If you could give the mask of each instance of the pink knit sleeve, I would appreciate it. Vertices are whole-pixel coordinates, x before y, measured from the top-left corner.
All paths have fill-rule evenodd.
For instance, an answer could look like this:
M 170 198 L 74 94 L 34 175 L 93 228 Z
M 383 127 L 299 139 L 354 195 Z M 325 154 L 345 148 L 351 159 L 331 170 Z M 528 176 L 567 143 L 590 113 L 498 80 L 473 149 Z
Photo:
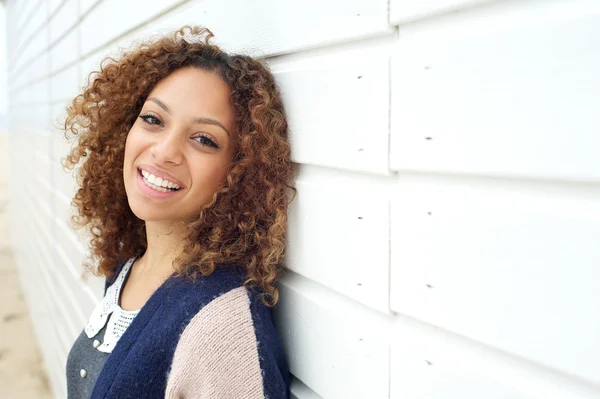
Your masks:
M 185 399 L 242 398 L 247 399 L 264 398 L 263 383 L 255 334 L 247 291 L 245 287 L 238 287 L 215 299 L 201 309 L 184 330 L 175 351 L 171 370 L 167 382 L 166 399 Z

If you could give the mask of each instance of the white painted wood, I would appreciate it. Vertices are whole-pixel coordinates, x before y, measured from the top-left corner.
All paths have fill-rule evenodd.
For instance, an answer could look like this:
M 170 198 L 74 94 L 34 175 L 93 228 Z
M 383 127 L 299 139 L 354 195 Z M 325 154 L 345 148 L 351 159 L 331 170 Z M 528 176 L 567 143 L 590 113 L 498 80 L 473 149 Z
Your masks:
M 297 379 L 293 378 L 290 385 L 290 395 L 291 399 L 322 399 L 322 397 L 318 395 L 307 386 Z
M 343 398 L 379 398 L 388 397 L 389 347 L 388 342 L 391 323 L 391 319 L 338 295 L 322 286 L 289 271 L 281 280 L 281 295 L 276 318 L 279 331 L 289 357 L 290 371 L 322 398 L 332 399 Z
M 101 50 L 89 55 L 78 62 L 79 68 L 79 73 L 78 71 L 80 86 L 88 86 L 89 75 L 93 72 L 99 71 L 100 64 L 106 57 L 113 56 L 117 57 L 121 53 L 113 49 L 110 52 L 109 49 Z
M 51 177 L 51 160 L 48 153 L 51 136 L 36 133 L 34 142 L 34 164 L 28 164 L 25 168 L 25 175 L 29 177 L 28 181 L 21 185 L 22 189 L 27 193 L 31 204 L 29 212 L 36 221 L 36 230 L 34 243 L 42 257 L 35 265 L 41 270 L 37 272 L 44 277 L 45 285 L 49 288 L 50 300 L 56 307 L 56 312 L 52 316 L 53 326 L 57 331 L 60 338 L 61 351 L 66 352 L 72 343 L 74 338 L 80 331 L 86 317 L 76 305 L 80 300 L 74 295 L 68 282 L 63 275 L 63 269 L 58 266 L 54 255 L 55 245 L 55 230 L 53 221 L 54 217 L 52 208 Z
M 73 302 L 74 297 L 69 290 L 56 267 L 51 247 L 52 243 L 49 239 L 47 227 L 45 222 L 41 227 L 38 219 L 37 232 L 31 237 L 36 239 L 36 246 L 39 250 L 42 257 L 36 265 L 38 271 L 38 275 L 42 277 L 44 284 L 48 287 L 49 299 L 56 308 L 52 315 L 53 328 L 57 329 L 60 340 L 61 350 L 67 350 L 71 346 L 73 342 L 72 338 L 81 332 L 81 316 L 74 306 L 77 302 Z M 33 214 L 42 218 L 41 220 L 45 221 L 44 215 L 40 214 L 39 210 L 35 210 Z
M 50 15 L 52 15 L 56 13 L 59 6 L 63 4 L 63 0 L 49 0 L 48 3 L 49 3 L 49 7 L 48 10 Z M 71 1 L 77 2 L 79 0 L 68 0 Z
M 45 80 L 38 80 L 31 84 L 21 88 L 13 93 L 11 101 L 16 105 L 20 106 L 33 104 L 40 105 L 43 103 L 48 101 L 48 89 L 49 83 Z M 29 115 L 34 119 L 39 119 L 41 115 Z
M 7 23 L 11 22 L 11 25 L 18 23 L 22 16 L 24 8 L 28 4 L 28 0 L 23 0 L 19 1 L 13 0 L 6 0 L 5 5 L 7 14 L 11 13 L 10 14 L 14 18 L 7 19 Z
M 18 23 L 16 27 L 18 33 L 22 33 L 22 29 L 23 29 L 33 21 L 40 18 L 40 16 L 35 14 L 41 13 L 45 16 L 45 8 L 43 5 L 43 0 L 27 0 L 24 2 L 24 6 L 18 15 Z
M 79 0 L 80 6 L 80 16 L 86 16 L 87 12 L 88 14 L 92 8 L 93 7 L 97 6 L 100 0 Z
M 153 0 L 145 1 L 143 6 L 135 2 L 125 2 L 114 0 L 103 0 L 88 13 L 81 24 L 81 39 L 82 53 L 86 54 L 125 33 L 131 29 L 148 21 L 177 4 L 183 2 L 180 0 L 167 2 L 158 0 Z M 89 6 L 86 4 L 81 7 L 84 14 Z M 120 12 L 114 12 L 117 8 Z
M 62 69 L 61 71 L 50 78 L 51 83 L 50 96 L 50 101 L 59 101 L 66 106 L 80 91 L 80 87 L 78 79 L 78 65 L 73 63 L 70 67 Z
M 69 215 L 74 214 L 74 208 L 71 210 L 71 201 L 75 194 L 77 189 L 75 180 L 76 178 L 76 172 L 71 172 L 63 171 L 62 167 L 57 166 L 53 173 L 55 204 L 56 208 L 55 213 L 59 220 L 65 223 L 68 222 Z M 59 163 L 58 159 L 55 163 Z
M 389 186 L 386 181 L 379 181 L 368 176 L 357 176 L 303 166 L 295 183 L 299 194 L 291 204 L 289 222 L 287 256 L 286 267 L 384 313 L 388 311 L 389 291 Z
M 32 65 L 48 45 L 47 37 L 43 36 L 40 36 L 29 42 L 29 45 L 24 48 L 17 50 L 17 54 L 14 60 L 8 63 L 14 68 L 10 69 L 8 73 L 9 81 L 17 76 L 23 71 L 32 67 Z
M 6 39 L 5 43 L 7 50 L 7 56 L 4 60 L 8 63 L 5 65 L 6 71 L 10 70 L 11 66 L 8 61 L 13 59 L 16 54 L 16 45 L 15 41 L 8 40 L 9 36 L 11 38 L 15 36 L 17 31 L 18 25 L 18 21 L 17 19 L 19 16 L 13 8 L 7 6 L 5 10 L 5 18 L 7 26 L 6 29 Z M 15 17 L 12 16 L 15 15 Z
M 74 172 L 66 172 L 59 163 L 69 151 L 70 145 L 61 132 L 50 136 L 52 149 L 51 160 L 54 166 L 52 172 L 54 211 L 54 223 L 56 227 L 56 252 L 57 258 L 56 262 L 62 269 L 66 275 L 65 279 L 71 279 L 73 295 L 77 296 L 79 309 L 85 317 L 86 322 L 96 304 L 103 297 L 104 283 L 104 278 L 96 277 L 91 274 L 84 276 L 83 262 L 86 261 L 86 249 L 89 242 L 81 230 L 72 231 L 70 217 L 76 213 L 70 204 L 76 190 Z M 57 120 L 62 120 L 64 113 L 64 104 L 55 104 L 52 113 Z
M 459 10 L 465 8 L 481 4 L 491 0 L 390 0 L 390 22 L 394 24 L 399 24 L 423 18 L 442 13 Z
M 85 322 L 78 324 L 83 328 L 97 302 L 98 296 L 103 296 L 103 290 L 98 293 L 91 291 L 88 286 L 89 280 L 87 282 L 83 277 L 83 271 L 81 265 L 85 259 L 85 255 L 81 243 L 77 236 L 67 230 L 62 226 L 57 226 L 56 247 L 56 264 L 61 270 L 64 275 L 65 280 L 70 281 L 72 294 L 77 298 L 77 315 L 81 314 L 81 318 Z M 105 280 L 90 276 L 89 279 L 100 279 L 103 286 Z
M 18 73 L 10 76 L 7 82 L 8 90 L 8 94 L 11 99 L 15 91 L 24 86 L 32 81 L 30 72 L 31 66 L 24 68 Z
M 64 66 L 76 62 L 79 56 L 78 45 L 78 28 L 75 28 L 52 47 L 49 52 L 51 55 L 51 61 L 50 72 L 54 73 L 59 71 Z
M 280 63 L 274 66 L 273 71 L 279 84 L 289 118 L 291 139 L 294 161 L 305 164 L 314 164 L 346 169 L 368 171 L 383 174 L 388 174 L 389 81 L 388 56 L 380 55 L 374 58 L 358 54 L 343 54 L 332 57 L 319 57 L 307 63 Z
M 62 302 L 58 298 L 59 293 L 58 288 L 53 283 L 47 267 L 51 256 L 47 250 L 47 244 L 38 228 L 30 230 L 30 239 L 34 239 L 36 245 L 31 249 L 36 252 L 37 258 L 33 266 L 34 266 L 38 276 L 42 281 L 44 286 L 47 290 L 47 300 L 51 307 L 48 316 L 53 323 L 52 328 L 57 334 L 59 348 L 61 350 L 73 344 L 68 335 L 63 330 L 57 329 L 56 325 L 62 323 L 69 323 L 68 311 Z M 30 211 L 33 217 L 39 216 L 38 211 L 30 204 Z M 67 326 L 72 329 L 72 325 Z
M 544 368 L 471 341 L 448 333 L 433 327 L 421 324 L 407 318 L 400 317 L 396 322 L 391 354 L 391 398 L 464 399 L 591 399 L 600 397 L 600 389 L 596 386 L 581 383 L 553 370 Z
M 31 52 L 30 48 L 38 49 L 39 40 L 43 41 L 44 45 L 47 45 L 47 38 L 45 32 L 44 26 L 47 22 L 48 16 L 46 4 L 42 2 L 35 6 L 35 10 L 31 10 L 24 20 L 23 24 L 19 26 L 15 39 L 16 53 L 15 52 L 16 58 L 11 60 L 10 64 L 14 67 L 15 61 L 19 62 L 23 62 L 23 57 Z
M 11 115 L 19 122 L 17 134 L 19 135 L 19 140 L 23 140 L 18 144 L 21 145 L 22 151 L 27 151 L 31 152 L 31 148 L 37 137 L 33 136 L 33 132 L 40 131 L 46 127 L 49 106 L 44 103 L 24 103 L 22 104 L 12 104 L 16 106 L 11 110 Z
M 96 300 L 85 287 L 85 282 L 82 278 L 82 273 L 79 266 L 83 260 L 83 247 L 77 238 L 62 221 L 58 222 L 49 205 L 38 199 L 43 196 L 38 195 L 36 207 L 42 214 L 41 218 L 44 222 L 41 229 L 46 235 L 46 241 L 50 247 L 48 251 L 51 257 L 48 261 L 49 274 L 60 294 L 57 300 L 65 303 L 64 308 L 68 309 L 68 317 L 64 318 L 69 327 L 68 332 L 74 339 L 80 333 L 96 303 Z M 44 184 L 38 180 L 36 186 L 38 193 L 43 193 L 50 189 L 50 185 Z M 75 259 L 77 267 L 72 263 Z
M 216 35 L 216 42 L 233 51 L 248 50 L 253 53 L 259 52 L 264 55 L 279 54 L 364 37 L 380 35 L 391 31 L 387 23 L 387 0 L 364 1 L 360 0 L 338 0 L 326 2 L 311 0 L 301 2 L 289 1 L 263 0 L 248 2 L 241 0 L 208 0 L 189 2 L 174 10 L 163 18 L 159 18 L 131 35 L 119 41 L 119 45 L 128 45 L 132 40 L 155 33 L 168 31 L 186 24 L 197 24 L 209 27 Z M 164 3 L 157 0 L 147 2 L 147 10 L 140 10 L 137 6 L 134 12 L 128 12 L 128 7 L 135 7 L 132 3 L 118 2 L 121 11 L 118 15 L 113 12 L 117 0 L 108 0 L 102 2 L 86 19 L 82 26 L 82 45 L 83 54 L 88 54 L 109 40 L 117 38 L 136 24 L 142 23 L 164 9 Z M 99 32 L 95 27 L 105 25 L 106 17 L 111 19 L 110 28 Z
M 51 310 L 52 302 L 46 294 L 47 287 L 41 281 L 39 272 L 30 268 L 21 267 L 25 265 L 34 265 L 38 264 L 38 260 L 35 256 L 36 248 L 32 246 L 29 251 L 20 251 L 17 256 L 18 260 L 17 263 L 21 268 L 20 275 L 25 298 L 31 313 L 35 332 L 38 339 L 43 357 L 45 361 L 45 368 L 50 377 L 51 383 L 54 384 L 51 371 L 62 366 L 55 362 L 56 354 L 61 351 L 58 347 L 59 339 L 56 333 L 51 317 L 52 313 Z M 21 226 L 26 225 L 31 226 L 30 221 L 30 216 L 26 213 L 21 221 Z
M 600 251 L 596 242 L 600 234 L 600 190 L 592 186 L 555 185 L 529 182 L 519 184 L 497 180 L 427 178 L 419 175 L 401 176 L 396 197 L 392 202 L 392 261 L 391 306 L 393 310 L 427 322 L 519 356 L 594 382 L 600 382 L 600 347 L 597 343 L 600 321 L 591 316 L 600 297 L 596 284 L 600 279 Z
M 8 84 L 9 88 L 9 93 L 14 90 L 19 90 L 30 84 L 43 78 L 48 72 L 48 66 L 49 58 L 47 53 L 42 53 L 37 59 L 35 63 L 25 64 L 14 76 L 11 80 L 10 78 Z
M 600 44 L 600 3 L 588 1 L 531 1 L 518 7 L 510 2 L 502 2 L 468 12 L 460 13 L 402 30 L 393 64 L 391 168 L 398 170 L 421 170 L 460 173 L 538 177 L 557 179 L 596 180 L 600 179 L 600 162 L 595 150 L 600 144 L 595 104 L 600 103 L 600 78 L 596 72 L 600 67 L 600 58 L 596 50 Z
M 67 0 L 58 11 L 57 13 L 53 15 L 49 22 L 49 41 L 51 45 L 57 42 L 64 34 L 76 24 L 78 23 L 78 0 Z
M 45 270 L 43 268 L 37 269 L 33 269 L 29 279 L 24 281 L 40 281 L 38 289 L 30 294 L 31 304 L 35 304 L 41 311 L 35 319 L 36 331 L 40 343 L 40 347 L 45 361 L 47 373 L 52 387 L 55 392 L 60 392 L 60 386 L 64 384 L 59 379 L 64 380 L 64 376 L 61 377 L 57 370 L 61 369 L 64 370 L 64 363 L 59 364 L 57 360 L 60 354 L 63 350 L 60 345 L 64 339 L 56 329 L 56 322 L 57 318 L 56 309 L 56 304 L 52 296 L 47 291 L 50 287 L 43 279 Z M 40 265 L 41 261 L 39 254 L 39 247 L 32 244 L 31 247 L 27 252 L 28 256 L 25 262 L 21 263 L 23 265 L 33 266 Z M 31 242 L 31 237 L 36 235 L 34 225 L 28 213 L 24 218 L 25 223 L 29 225 L 27 230 L 31 232 L 28 238 Z
M 43 53 L 36 58 L 36 62 L 31 63 L 31 66 L 28 67 L 27 81 L 23 83 L 30 83 L 42 79 L 46 76 L 48 72 L 49 58 L 49 53 Z

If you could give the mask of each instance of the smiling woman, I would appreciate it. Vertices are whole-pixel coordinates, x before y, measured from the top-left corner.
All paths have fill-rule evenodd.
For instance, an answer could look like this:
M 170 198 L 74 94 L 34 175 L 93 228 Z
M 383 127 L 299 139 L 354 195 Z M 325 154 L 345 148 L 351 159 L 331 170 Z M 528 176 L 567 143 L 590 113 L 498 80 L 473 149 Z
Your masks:
M 66 135 L 76 142 L 64 161 L 67 168 L 78 168 L 78 190 L 72 202 L 79 213 L 73 218 L 76 226 L 89 228 L 91 253 L 98 266 L 86 268 L 106 277 L 105 295 L 71 349 L 67 364 L 68 395 L 72 398 L 168 397 L 173 398 L 285 398 L 289 396 L 289 374 L 285 356 L 271 315 L 278 298 L 276 283 L 284 250 L 287 209 L 293 189 L 286 117 L 273 76 L 262 62 L 243 55 L 229 55 L 208 42 L 212 35 L 207 29 L 185 27 L 171 35 L 138 46 L 117 59 L 106 59 L 82 93 L 72 101 L 65 124 Z

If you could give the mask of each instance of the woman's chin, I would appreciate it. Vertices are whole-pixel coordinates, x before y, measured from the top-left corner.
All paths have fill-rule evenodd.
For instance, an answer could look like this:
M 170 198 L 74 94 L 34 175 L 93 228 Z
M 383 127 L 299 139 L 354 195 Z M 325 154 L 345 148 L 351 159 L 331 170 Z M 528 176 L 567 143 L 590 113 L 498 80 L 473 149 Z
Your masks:
M 172 217 L 164 212 L 164 209 L 155 209 L 157 207 L 138 204 L 132 204 L 130 200 L 130 208 L 132 212 L 137 218 L 147 222 L 162 221 L 166 221 L 172 219 Z

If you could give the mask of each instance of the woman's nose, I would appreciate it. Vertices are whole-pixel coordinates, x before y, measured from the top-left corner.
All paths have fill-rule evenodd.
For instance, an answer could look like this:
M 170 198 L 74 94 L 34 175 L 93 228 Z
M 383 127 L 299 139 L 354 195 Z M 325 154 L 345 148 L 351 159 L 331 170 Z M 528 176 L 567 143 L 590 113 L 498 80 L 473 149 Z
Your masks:
M 163 134 L 157 136 L 157 140 L 151 148 L 151 153 L 154 159 L 159 163 L 164 163 L 181 164 L 183 157 L 183 143 L 180 135 L 175 130 L 167 132 L 163 132 Z

